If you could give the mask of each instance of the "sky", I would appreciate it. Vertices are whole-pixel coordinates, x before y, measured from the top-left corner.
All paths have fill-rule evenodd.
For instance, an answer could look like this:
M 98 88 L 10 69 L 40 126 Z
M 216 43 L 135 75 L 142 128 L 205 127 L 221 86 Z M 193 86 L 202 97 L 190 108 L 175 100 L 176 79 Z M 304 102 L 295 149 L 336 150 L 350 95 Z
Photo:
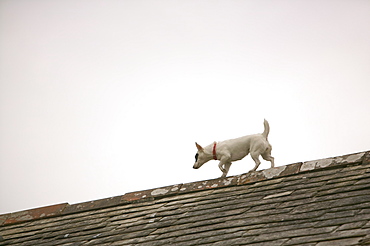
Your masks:
M 196 170 L 192 168 L 196 151 L 195 142 L 205 146 L 213 142 L 263 132 L 263 118 L 268 119 L 270 126 L 269 140 L 273 148 L 272 153 L 278 166 L 370 150 L 370 0 L 264 0 L 260 1 L 242 0 L 1 0 L 0 8 L 0 214 L 67 202 L 71 204 L 116 196 L 135 191 L 216 178 L 222 174 L 213 160 Z M 253 160 L 249 156 L 232 164 L 229 175 L 246 173 L 255 166 Z M 270 168 L 270 162 L 262 161 L 259 170 Z

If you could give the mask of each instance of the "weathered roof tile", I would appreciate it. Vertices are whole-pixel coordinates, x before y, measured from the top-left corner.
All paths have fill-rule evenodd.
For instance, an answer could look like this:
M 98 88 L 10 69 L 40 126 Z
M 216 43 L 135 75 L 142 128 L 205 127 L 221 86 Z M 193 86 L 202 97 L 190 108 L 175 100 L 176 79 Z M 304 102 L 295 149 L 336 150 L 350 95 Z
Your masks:
M 60 204 L 48 206 L 40 208 L 30 209 L 32 210 L 23 211 L 15 213 L 8 214 L 3 216 L 2 215 L 0 220 L 2 223 L 4 225 L 16 223 L 26 221 L 38 219 L 45 217 L 50 217 L 60 215 L 64 208 L 69 204 L 65 203 L 62 203 L 64 204 Z

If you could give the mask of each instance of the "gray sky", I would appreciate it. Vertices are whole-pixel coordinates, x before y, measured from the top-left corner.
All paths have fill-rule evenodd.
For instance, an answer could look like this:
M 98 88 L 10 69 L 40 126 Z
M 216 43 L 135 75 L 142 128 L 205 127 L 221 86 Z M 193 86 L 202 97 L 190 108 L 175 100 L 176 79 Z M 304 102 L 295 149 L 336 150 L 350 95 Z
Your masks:
M 74 203 L 120 195 L 128 192 L 219 177 L 221 173 L 215 161 L 211 161 L 198 170 L 193 169 L 196 140 L 201 145 L 263 131 L 263 118 L 268 119 L 271 129 L 269 139 L 273 147 L 272 153 L 278 166 L 298 162 L 370 150 L 370 44 L 370 0 L 301 1 L 195 0 L 55 0 L 1 0 L 0 8 L 0 214 L 64 202 Z M 250 156 L 232 165 L 229 176 L 247 172 L 255 165 Z M 264 160 L 259 169 L 268 168 L 270 163 Z

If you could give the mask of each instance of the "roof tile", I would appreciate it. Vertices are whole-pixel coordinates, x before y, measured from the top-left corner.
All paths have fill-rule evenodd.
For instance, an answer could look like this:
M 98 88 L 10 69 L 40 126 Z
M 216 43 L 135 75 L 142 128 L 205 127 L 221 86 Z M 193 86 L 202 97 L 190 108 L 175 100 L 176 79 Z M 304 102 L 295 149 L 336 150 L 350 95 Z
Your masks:
M 64 209 L 68 204 L 69 203 L 62 203 L 64 204 L 60 204 L 48 206 L 32 209 L 30 210 L 17 212 L 4 215 L 0 220 L 2 223 L 4 225 L 27 221 L 32 220 L 39 219 L 45 217 L 50 217 L 60 215 Z

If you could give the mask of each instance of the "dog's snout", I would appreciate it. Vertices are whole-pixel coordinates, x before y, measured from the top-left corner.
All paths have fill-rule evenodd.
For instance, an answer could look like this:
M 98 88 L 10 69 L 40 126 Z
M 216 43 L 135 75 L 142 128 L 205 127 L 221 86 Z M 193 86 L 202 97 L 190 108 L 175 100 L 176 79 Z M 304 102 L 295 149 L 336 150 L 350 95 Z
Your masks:
M 200 167 L 197 167 L 194 163 L 193 169 L 198 169 Z

